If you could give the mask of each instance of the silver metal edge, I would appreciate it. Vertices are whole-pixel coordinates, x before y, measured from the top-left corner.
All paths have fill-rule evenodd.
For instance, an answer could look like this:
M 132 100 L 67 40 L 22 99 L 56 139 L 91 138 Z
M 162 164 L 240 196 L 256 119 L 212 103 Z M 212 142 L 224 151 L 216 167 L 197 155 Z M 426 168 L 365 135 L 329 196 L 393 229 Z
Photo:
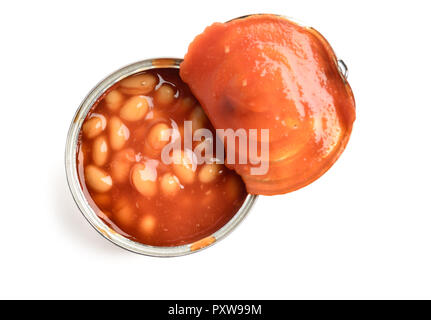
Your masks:
M 173 257 L 185 255 L 196 252 L 198 252 L 215 244 L 232 232 L 244 219 L 257 199 L 257 195 L 248 194 L 242 206 L 230 221 L 210 236 L 215 238 L 214 243 L 192 251 L 191 247 L 193 243 L 181 246 L 165 247 L 159 247 L 147 245 L 131 240 L 117 233 L 107 226 L 97 215 L 90 206 L 80 186 L 77 171 L 76 162 L 77 144 L 80 130 L 83 122 L 87 114 L 96 101 L 101 97 L 104 92 L 116 83 L 129 76 L 147 70 L 158 68 L 179 68 L 182 59 L 174 58 L 158 58 L 143 60 L 126 66 L 112 73 L 93 88 L 83 101 L 74 116 L 69 129 L 67 137 L 65 153 L 65 167 L 68 185 L 76 204 L 85 218 L 96 230 L 100 234 L 114 244 L 122 248 L 132 252 L 149 256 L 162 257 Z

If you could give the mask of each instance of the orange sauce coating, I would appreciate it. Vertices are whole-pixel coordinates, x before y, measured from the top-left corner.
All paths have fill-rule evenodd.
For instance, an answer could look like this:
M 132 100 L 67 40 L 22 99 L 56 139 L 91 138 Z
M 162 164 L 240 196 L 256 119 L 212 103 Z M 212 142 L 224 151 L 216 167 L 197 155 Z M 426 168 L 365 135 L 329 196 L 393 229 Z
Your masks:
M 188 84 L 216 129 L 269 129 L 269 155 L 266 160 L 269 168 L 268 173 L 261 175 L 251 175 L 252 163 L 231 165 L 242 177 L 250 193 L 268 195 L 287 193 L 306 186 L 327 171 L 337 159 L 347 144 L 355 118 L 355 104 L 352 91 L 346 80 L 338 70 L 336 56 L 327 41 L 314 29 L 303 27 L 284 18 L 273 15 L 254 15 L 224 23 L 215 23 L 210 26 L 191 43 L 180 69 L 181 78 Z M 237 149 L 237 155 L 244 151 Z
M 183 132 L 183 124 L 185 120 L 193 120 L 193 127 L 204 127 L 214 131 L 186 84 L 182 82 L 176 69 L 157 69 L 126 78 L 108 90 L 89 112 L 83 124 L 78 144 L 77 164 L 80 183 L 88 201 L 100 218 L 114 230 L 127 237 L 145 244 L 157 246 L 176 246 L 194 242 L 209 236 L 228 222 L 240 208 L 246 197 L 245 187 L 240 177 L 234 172 L 219 164 L 184 165 L 166 164 L 161 160 L 161 150 L 174 136 L 182 138 Z M 185 156 L 190 155 L 190 151 L 185 151 Z

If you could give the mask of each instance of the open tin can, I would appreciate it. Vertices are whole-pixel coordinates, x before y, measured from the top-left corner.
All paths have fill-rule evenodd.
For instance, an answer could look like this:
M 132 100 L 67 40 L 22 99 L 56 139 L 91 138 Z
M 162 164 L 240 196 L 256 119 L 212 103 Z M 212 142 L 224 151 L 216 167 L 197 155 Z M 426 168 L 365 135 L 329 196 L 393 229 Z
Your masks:
M 110 228 L 97 214 L 92 208 L 88 202 L 81 187 L 78 176 L 77 165 L 77 153 L 79 134 L 83 123 L 87 115 L 93 106 L 104 93 L 114 85 L 125 78 L 151 69 L 164 68 L 173 68 L 178 69 L 182 60 L 175 58 L 158 58 L 145 60 L 128 65 L 111 74 L 99 83 L 86 97 L 78 109 L 72 121 L 67 138 L 65 154 L 65 166 L 68 184 L 73 197 L 79 209 L 90 224 L 105 238 L 124 249 L 137 253 L 151 256 L 166 257 L 171 257 L 184 255 L 199 251 L 214 244 L 229 234 L 245 217 L 253 205 L 258 196 L 248 194 L 240 209 L 236 213 L 225 225 L 209 236 L 189 244 L 165 247 L 146 245 L 141 243 L 127 238 Z

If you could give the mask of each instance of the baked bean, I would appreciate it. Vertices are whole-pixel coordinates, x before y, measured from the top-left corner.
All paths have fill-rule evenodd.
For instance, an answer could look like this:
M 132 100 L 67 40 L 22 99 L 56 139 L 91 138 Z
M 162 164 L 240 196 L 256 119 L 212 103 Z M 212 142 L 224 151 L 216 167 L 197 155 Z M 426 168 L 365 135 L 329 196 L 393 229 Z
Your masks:
M 132 148 L 127 148 L 116 153 L 110 165 L 112 177 L 115 183 L 124 183 L 129 181 L 130 171 L 132 166 L 136 159 L 135 156 L 135 152 Z
M 132 226 L 135 219 L 136 215 L 135 211 L 133 207 L 130 203 L 125 197 L 121 197 L 116 203 L 114 208 L 114 212 L 115 222 L 119 224 L 120 226 L 124 227 L 128 227 Z
M 172 104 L 175 99 L 176 91 L 171 85 L 167 84 L 163 84 L 157 89 L 155 93 L 155 97 L 156 103 L 161 104 L 159 105 L 165 106 L 171 104 Z
M 94 116 L 85 121 L 82 127 L 83 132 L 87 138 L 91 139 L 97 136 L 105 129 L 106 125 L 106 120 L 104 116 L 100 115 L 94 115 Z
M 135 96 L 128 99 L 123 106 L 120 111 L 120 117 L 128 121 L 136 121 L 140 120 L 146 116 L 148 109 L 148 103 L 146 97 L 141 95 L 142 96 Z
M 190 114 L 197 102 L 192 96 L 184 96 L 177 99 L 178 101 L 175 106 L 175 113 L 184 118 L 185 116 Z
M 116 90 L 113 90 L 107 94 L 104 99 L 106 104 L 107 108 L 112 111 L 116 111 L 120 108 L 124 101 L 124 97 L 122 93 L 120 91 Z
M 149 145 L 154 149 L 156 150 L 160 150 L 168 143 L 171 133 L 171 129 L 167 124 L 163 123 L 158 123 L 151 128 L 147 137 Z
M 222 166 L 219 164 L 213 163 L 209 163 L 211 164 L 205 164 L 200 170 L 199 174 L 199 178 L 200 182 L 205 183 L 209 183 L 214 181 L 222 172 Z
M 174 196 L 181 188 L 180 182 L 178 178 L 174 175 L 170 173 L 165 173 L 162 177 L 160 182 L 161 188 L 161 189 L 165 195 L 170 196 Z
M 136 160 L 136 153 L 134 149 L 132 148 L 126 148 L 116 153 L 116 158 L 122 160 L 128 161 L 131 162 L 135 162 Z
M 193 132 L 196 130 L 207 127 L 209 122 L 208 119 L 203 110 L 200 106 L 198 106 L 194 108 L 190 115 L 190 119 L 192 122 L 192 126 Z
M 185 133 L 184 121 L 191 120 L 194 129 L 206 128 L 214 134 L 214 129 L 188 87 L 179 77 L 178 70 L 162 68 L 130 77 L 109 90 L 102 101 L 97 101 L 90 111 L 82 127 L 78 142 L 77 166 L 84 193 L 95 213 L 111 228 L 126 238 L 148 245 L 161 246 L 173 246 L 189 244 L 209 236 L 223 226 L 237 212 L 246 196 L 246 191 L 241 179 L 214 159 L 215 148 L 210 139 L 185 144 Z M 173 142 L 183 150 L 173 149 L 174 163 L 164 163 L 161 152 L 166 145 Z
M 126 142 L 129 138 L 130 134 L 129 130 L 125 124 L 117 117 L 112 117 L 109 122 L 109 132 L 110 144 L 113 150 L 118 150 L 124 147 L 124 146 Z
M 112 173 L 112 177 L 115 183 L 123 183 L 127 182 L 130 174 L 130 171 L 132 164 L 128 162 L 124 161 L 114 160 L 111 164 Z
M 107 140 L 105 136 L 99 136 L 94 140 L 92 148 L 92 156 L 94 163 L 98 166 L 103 166 L 106 162 L 108 158 L 108 144 Z
M 101 193 L 99 194 L 97 193 L 93 195 L 92 198 L 97 205 L 98 206 L 101 208 L 106 208 L 110 206 L 111 204 L 111 198 L 109 194 L 105 193 Z
M 157 173 L 156 169 L 144 164 L 137 164 L 133 167 L 131 176 L 132 178 L 132 182 L 137 191 L 143 196 L 150 197 L 154 196 L 157 192 L 157 185 L 156 183 Z
M 151 92 L 155 87 L 158 81 L 154 75 L 148 73 L 144 73 L 129 77 L 125 79 L 120 82 L 120 90 L 127 94 L 147 94 Z
M 100 192 L 106 192 L 110 190 L 113 184 L 111 176 L 108 174 L 103 170 L 93 165 L 88 165 L 85 169 L 85 178 L 87 183 L 89 187 L 95 191 Z
M 188 110 L 192 110 L 190 109 L 196 105 L 196 101 L 193 97 L 189 96 L 188 96 L 181 99 L 181 103 L 180 105 L 183 109 Z
M 187 184 L 193 184 L 195 177 L 196 165 L 195 160 L 193 157 L 192 151 L 186 152 L 182 151 L 178 153 L 174 153 L 173 158 L 174 163 L 173 164 L 174 171 L 175 173 L 182 183 Z
M 143 234 L 150 234 L 153 232 L 156 225 L 156 220 L 153 215 L 146 214 L 146 215 L 142 217 L 141 221 L 139 223 L 139 228 Z

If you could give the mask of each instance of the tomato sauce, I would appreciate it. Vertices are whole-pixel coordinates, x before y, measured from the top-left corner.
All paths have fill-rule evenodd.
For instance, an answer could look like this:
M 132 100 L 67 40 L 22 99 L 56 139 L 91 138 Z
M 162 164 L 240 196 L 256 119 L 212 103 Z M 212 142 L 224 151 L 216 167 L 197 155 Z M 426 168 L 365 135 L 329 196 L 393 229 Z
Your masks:
M 355 118 L 355 104 L 352 91 L 343 75 L 339 72 L 335 55 L 327 41 L 314 29 L 303 27 L 284 18 L 273 15 L 254 15 L 224 23 L 216 23 L 210 26 L 191 43 L 180 69 L 181 78 L 188 84 L 216 129 L 269 129 L 269 155 L 267 161 L 269 169 L 267 173 L 262 175 L 251 175 L 252 163 L 230 165 L 242 176 L 249 193 L 267 195 L 280 194 L 296 190 L 312 182 L 329 169 L 343 151 L 348 141 Z
M 191 243 L 208 237 L 228 222 L 240 208 L 247 195 L 244 184 L 238 175 L 221 164 L 209 162 L 195 165 L 191 162 L 166 164 L 161 158 L 162 149 L 174 139 L 183 139 L 183 124 L 186 119 L 192 121 L 193 129 L 205 127 L 214 132 L 214 130 L 186 84 L 182 82 L 177 69 L 157 69 L 126 78 L 108 90 L 91 109 L 82 126 L 78 144 L 77 163 L 79 179 L 86 198 L 99 217 L 115 231 L 131 239 L 148 245 L 159 246 L 175 246 Z M 185 150 L 183 145 L 181 157 L 188 157 L 194 150 Z

